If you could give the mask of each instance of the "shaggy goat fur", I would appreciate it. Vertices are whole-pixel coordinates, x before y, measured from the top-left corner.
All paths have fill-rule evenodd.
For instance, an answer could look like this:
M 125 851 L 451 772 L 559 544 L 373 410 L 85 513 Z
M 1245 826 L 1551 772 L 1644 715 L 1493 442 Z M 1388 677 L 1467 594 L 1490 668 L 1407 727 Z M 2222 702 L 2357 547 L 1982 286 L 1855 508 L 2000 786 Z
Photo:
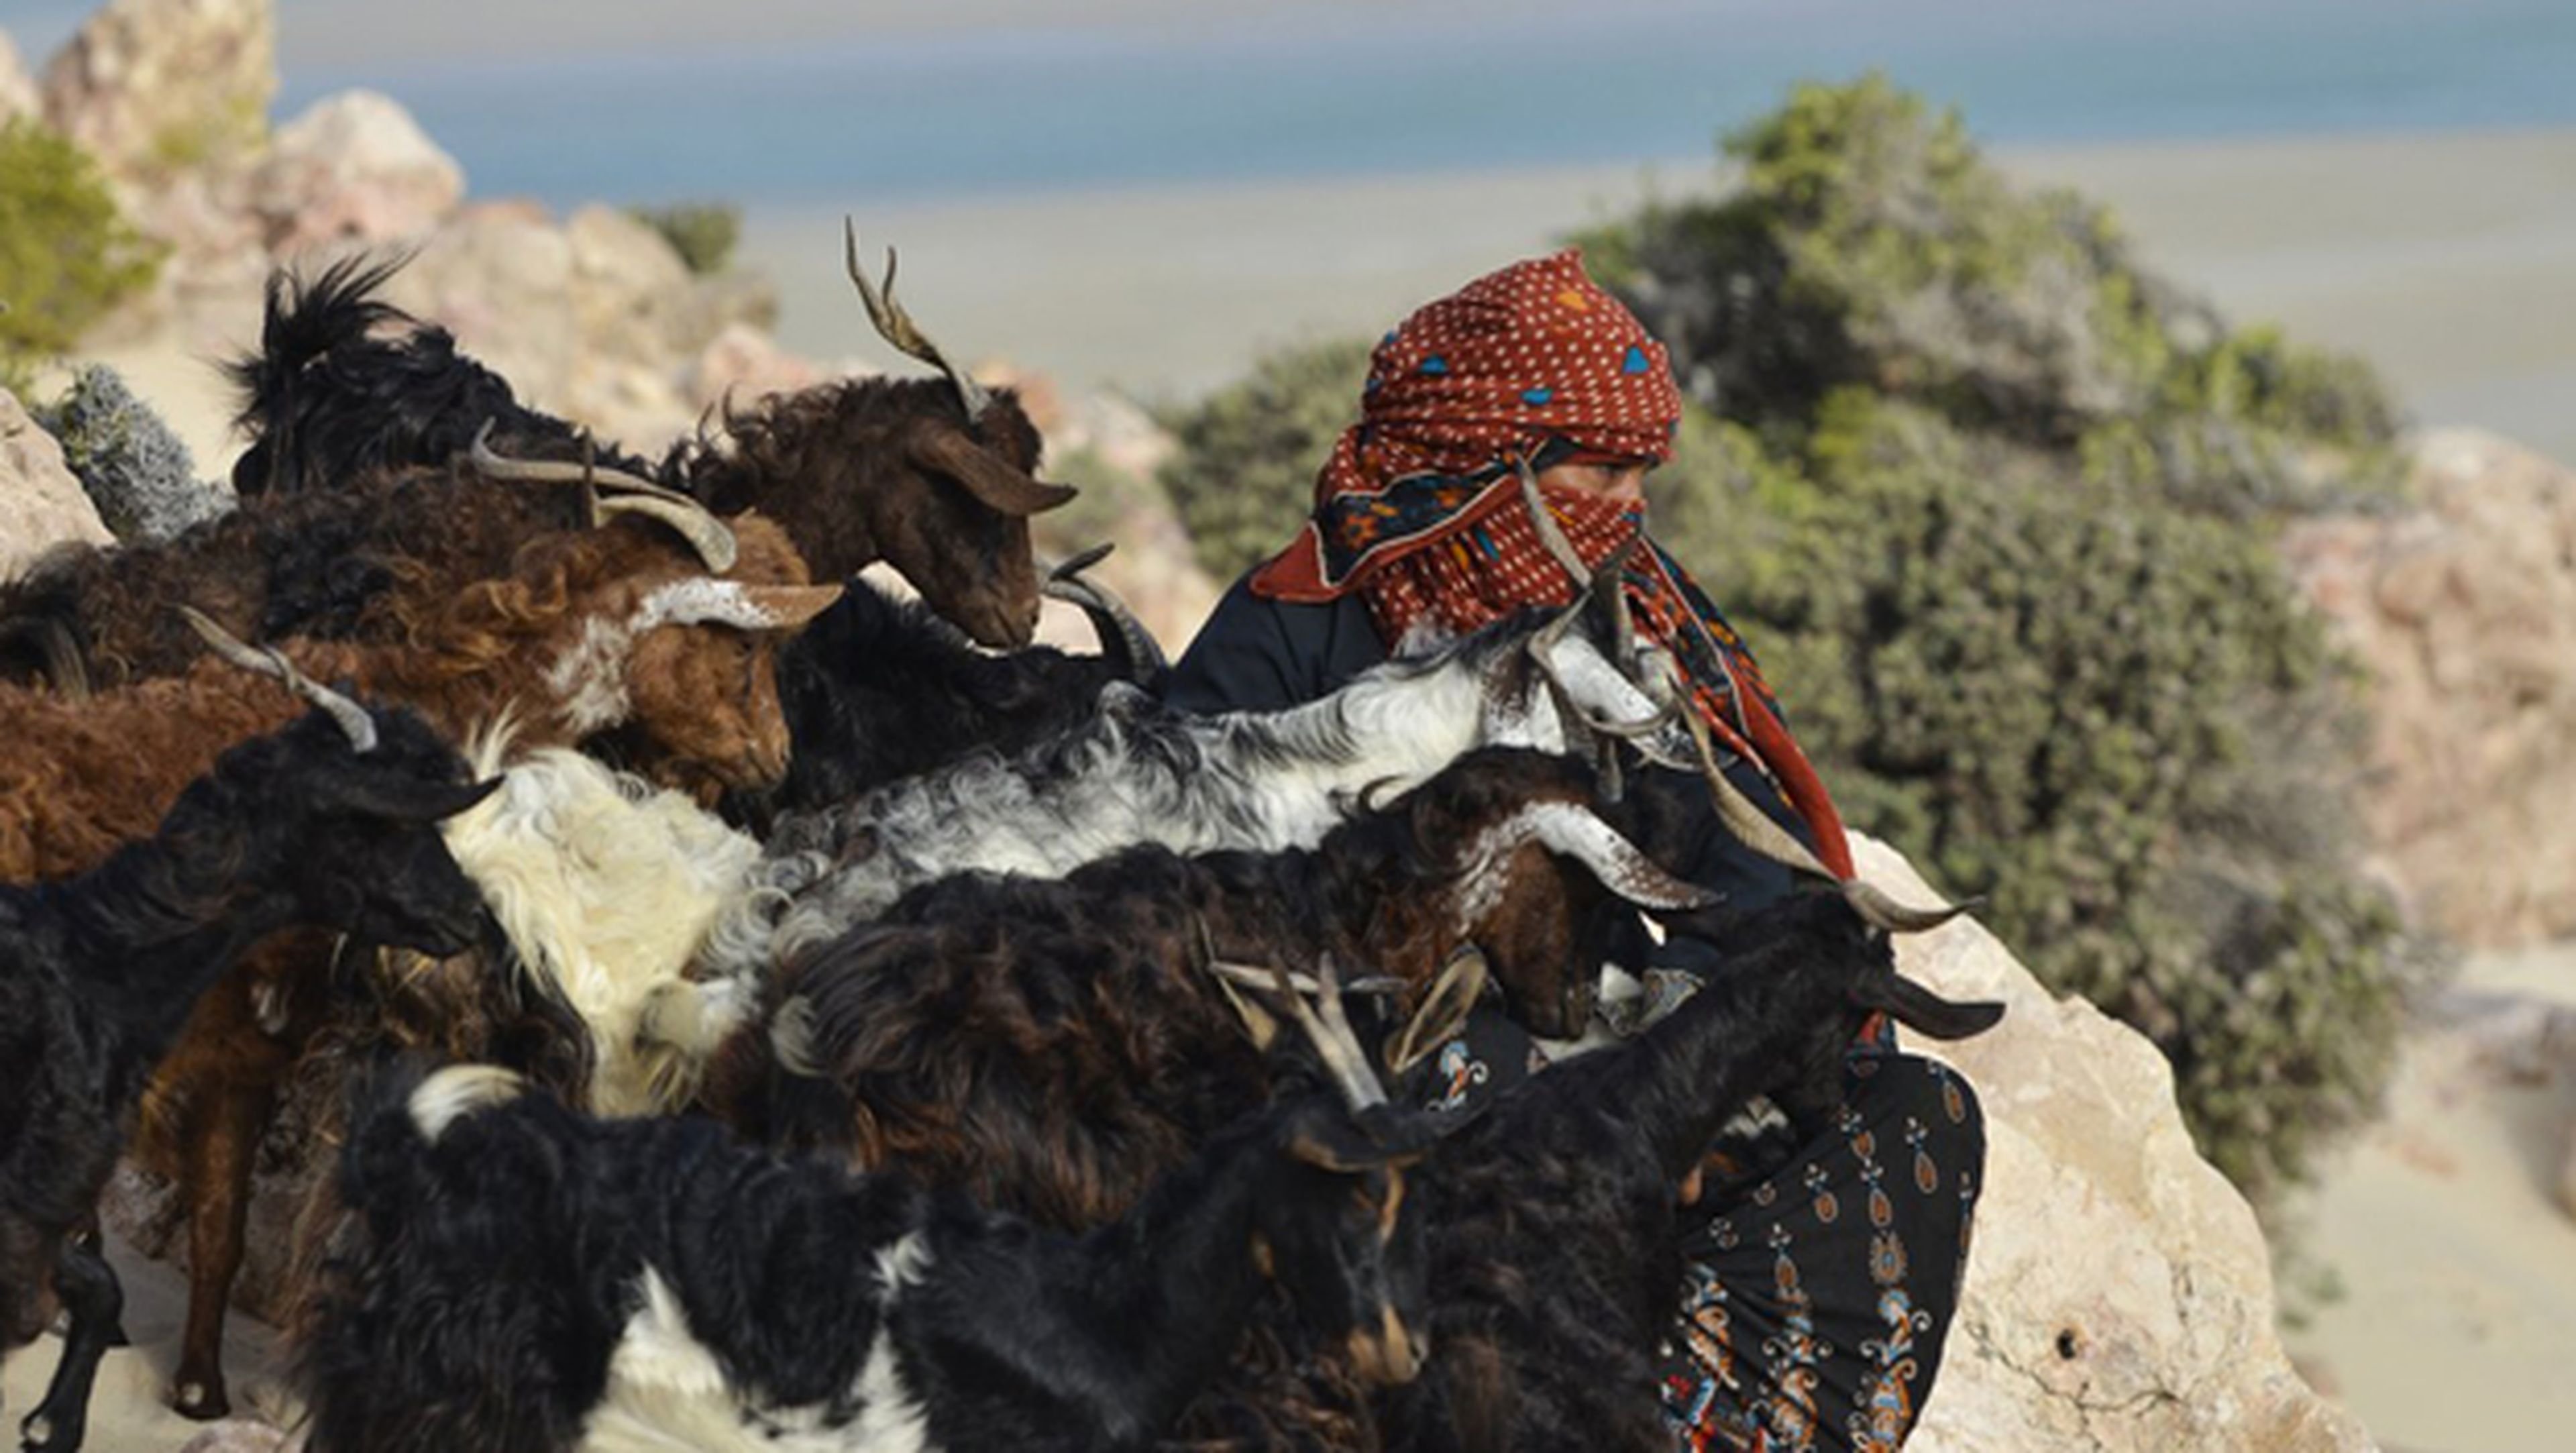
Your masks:
M 918 603 L 893 599 L 861 578 L 853 580 L 842 598 L 781 652 L 778 668 L 780 695 L 794 745 L 787 774 L 774 790 L 729 795 L 724 806 L 727 819 L 761 830 L 774 825 L 782 814 L 816 811 L 846 802 L 867 790 L 943 767 L 974 751 L 1009 756 L 1075 728 L 1094 714 L 1101 690 L 1121 674 L 1112 656 L 1078 656 L 1042 645 L 1002 654 L 978 651 L 956 629 Z
M 357 680 L 366 691 L 414 706 L 456 741 L 482 722 L 516 709 L 528 741 L 562 746 L 623 724 L 657 747 L 675 777 L 755 784 L 783 767 L 787 744 L 769 665 L 778 632 L 833 594 L 803 586 L 801 564 L 773 526 L 745 520 L 735 578 L 717 579 L 657 527 L 633 521 L 532 545 L 510 579 L 480 583 L 410 625 L 408 644 L 293 643 L 283 649 L 310 677 Z M 93 867 L 120 843 L 146 834 L 182 784 L 232 742 L 277 725 L 301 708 L 282 686 L 209 658 L 185 676 L 143 683 L 84 702 L 0 686 L 0 874 L 57 877 Z M 192 1305 L 177 1394 L 183 1411 L 213 1415 L 228 1407 L 219 1365 L 223 1297 L 238 1266 L 252 1156 L 287 1071 L 321 1023 L 329 945 L 307 937 L 261 947 L 218 990 L 207 994 L 153 1085 L 141 1148 L 182 1180 L 190 1209 Z
M 262 498 L 165 542 L 54 552 L 26 576 L 0 585 L 0 681 L 104 688 L 182 673 L 205 655 L 205 646 L 169 606 L 186 601 L 240 638 L 256 641 L 292 638 L 400 640 L 409 616 L 434 607 L 474 582 L 508 577 L 518 553 L 540 537 L 587 528 L 586 509 L 577 487 L 530 483 L 498 488 L 470 474 L 418 471 L 341 492 Z
M 305 1356 L 315 1453 L 670 1449 L 755 1450 L 1103 1449 L 1145 1447 L 1225 1359 L 1268 1266 L 1324 1335 L 1378 1341 L 1392 1376 L 1417 1365 L 1404 1319 L 1421 1296 L 1418 1246 L 1392 1151 L 1366 1143 L 1342 1112 L 1307 1103 L 1272 1111 L 1222 1132 L 1121 1222 L 1075 1239 L 880 1177 L 740 1147 L 707 1121 L 590 1121 L 482 1066 L 462 1066 L 377 1094 L 344 1154 L 340 1193 L 352 1214 Z
M 1312 846 L 1371 786 L 1413 786 L 1477 744 L 1524 745 L 1561 752 L 1572 737 L 1539 679 L 1530 649 L 1546 623 L 1532 615 L 1500 622 L 1432 657 L 1386 662 L 1326 698 L 1284 711 L 1198 717 L 1174 711 L 1128 687 L 1104 688 L 1097 713 L 1075 729 L 1010 759 L 976 755 L 930 775 L 887 786 L 840 808 L 788 820 L 772 838 L 758 893 L 720 924 L 708 961 L 721 972 L 756 974 L 879 914 L 913 885 L 970 869 L 1051 877 L 1130 845 L 1153 842 L 1179 852 Z M 1654 702 L 1590 641 L 1578 633 L 1555 640 L 1551 658 L 1581 709 L 1598 718 L 1636 723 L 1656 716 Z M 1688 758 L 1687 737 L 1671 726 L 1656 747 L 1668 761 Z
M 887 560 L 943 615 L 989 646 L 1020 646 L 1028 642 L 1040 604 L 1026 517 L 1065 502 L 1073 491 L 1035 480 L 1042 440 L 1010 390 L 997 390 L 980 420 L 970 422 L 946 380 L 871 379 L 828 383 L 726 412 L 721 434 L 683 442 L 657 466 L 608 449 L 599 462 L 690 493 L 724 516 L 756 510 L 782 523 L 821 579 L 842 580 L 877 559 Z M 262 351 L 231 370 L 245 400 L 240 423 L 255 439 L 235 469 L 242 494 L 342 488 L 386 465 L 446 465 L 491 421 L 495 446 L 513 455 L 564 462 L 582 458 L 583 436 L 565 421 L 522 407 L 502 378 L 457 351 L 447 330 L 418 321 L 372 296 L 403 260 L 370 264 L 352 258 L 305 285 L 282 273 L 270 281 Z
M 891 1166 L 1060 1227 L 1085 1227 L 1116 1215 L 1217 1126 L 1264 1099 L 1269 1077 L 1207 962 L 1364 965 L 1407 986 L 1393 1013 L 1399 1023 L 1461 944 L 1481 948 L 1510 1010 L 1551 1034 L 1569 1034 L 1587 1018 L 1615 899 L 1677 910 L 1706 900 L 1644 860 L 1593 813 L 1592 774 L 1580 763 L 1518 748 L 1473 752 L 1401 798 L 1332 830 L 1317 848 L 1181 856 L 1160 847 L 1133 848 L 1052 881 L 963 874 L 908 893 L 887 914 L 789 966 L 773 985 L 771 1021 L 735 1036 L 714 1093 L 743 1128 L 774 1144 L 841 1149 L 863 1166 Z
M 155 834 L 126 846 L 83 874 L 41 886 L 0 886 L 0 1061 L 11 1068 L 0 1080 L 0 1352 L 29 1342 L 44 1325 L 49 1286 L 72 1311 L 72 1330 L 52 1386 L 26 1426 L 28 1447 L 62 1452 L 80 1444 L 90 1381 L 119 1313 L 116 1279 L 95 1251 L 71 1239 L 87 1224 L 131 1124 L 147 1078 L 174 1044 L 199 997 L 248 945 L 291 922 L 439 953 L 471 943 L 480 917 L 480 897 L 447 854 L 432 823 L 478 798 L 457 755 L 409 713 L 376 713 L 377 745 L 357 753 L 339 724 L 318 711 L 226 752 L 176 800 Z
M 2000 1004 L 1952 1004 L 1897 976 L 1888 940 L 1829 891 L 1799 894 L 1714 932 L 1736 955 L 1728 970 L 1631 1043 L 1559 1064 L 1506 1093 L 1484 1120 L 1446 1144 L 1421 1180 L 1432 1234 L 1433 1349 L 1424 1380 L 1394 1396 L 1387 1415 L 1388 1447 L 1430 1450 L 1554 1450 L 1576 1447 L 1665 1453 L 1674 1445 L 1654 1395 L 1654 1359 L 1681 1284 L 1679 1187 L 1726 1120 L 1759 1093 L 1818 1118 L 1841 1104 L 1845 1054 L 1862 1022 L 1879 1012 L 1941 1039 L 1983 1032 L 2002 1015 Z

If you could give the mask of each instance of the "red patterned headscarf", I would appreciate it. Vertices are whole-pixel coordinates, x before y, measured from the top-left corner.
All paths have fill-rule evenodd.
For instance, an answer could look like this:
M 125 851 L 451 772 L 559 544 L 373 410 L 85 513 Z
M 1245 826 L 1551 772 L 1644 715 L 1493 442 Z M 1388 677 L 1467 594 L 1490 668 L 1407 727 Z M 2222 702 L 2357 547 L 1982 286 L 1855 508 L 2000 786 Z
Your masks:
M 1575 249 L 1508 266 L 1418 310 L 1374 350 L 1359 422 L 1343 433 L 1317 479 L 1315 512 L 1295 541 L 1250 578 L 1254 593 L 1294 601 L 1321 601 L 1360 591 L 1384 640 L 1393 643 L 1425 615 L 1460 634 L 1525 606 L 1570 603 L 1576 584 L 1543 545 L 1525 504 L 1517 467 L 1573 454 L 1658 463 L 1669 457 L 1682 406 L 1665 351 L 1628 311 L 1586 275 Z M 1749 651 L 1679 565 L 1657 546 L 1633 555 L 1624 582 L 1641 630 L 1676 655 L 1701 713 L 1720 740 L 1767 772 L 1810 829 L 1826 867 L 1847 878 L 1853 870 L 1839 817 L 1813 769 L 1777 717 L 1773 699 Z M 1545 489 L 1545 504 L 1586 566 L 1597 566 L 1642 525 L 1641 509 L 1587 492 Z

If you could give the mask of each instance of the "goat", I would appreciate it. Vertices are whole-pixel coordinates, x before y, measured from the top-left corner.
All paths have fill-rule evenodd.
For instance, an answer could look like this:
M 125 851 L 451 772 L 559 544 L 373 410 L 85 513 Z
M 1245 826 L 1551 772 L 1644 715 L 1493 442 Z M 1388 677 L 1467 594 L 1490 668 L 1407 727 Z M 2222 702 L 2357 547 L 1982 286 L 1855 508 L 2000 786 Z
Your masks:
M 1574 1033 L 1590 1016 L 1610 901 L 1675 910 L 1704 903 L 1707 895 L 1667 876 L 1594 813 L 1592 773 L 1579 762 L 1520 749 L 1472 752 L 1403 797 L 1331 830 L 1317 848 L 1181 856 L 1160 846 L 1129 849 L 1051 881 L 963 874 L 911 891 L 879 919 L 796 961 L 772 984 L 770 1022 L 738 1032 L 719 1058 L 712 1097 L 741 1127 L 774 1144 L 839 1149 L 864 1166 L 892 1166 L 1059 1227 L 1091 1226 L 1119 1213 L 1209 1131 L 1264 1098 L 1268 1074 L 1206 966 L 1214 960 L 1367 963 L 1404 986 L 1398 1012 L 1411 1012 L 1461 946 L 1480 948 L 1510 1011 L 1550 1034 Z
M 0 1353 L 25 1344 L 45 1325 L 48 1287 L 71 1315 L 64 1353 L 43 1400 L 22 1426 L 28 1448 L 67 1453 L 83 1441 L 90 1384 L 119 1317 L 122 1297 L 112 1270 L 74 1234 L 89 1223 L 150 1075 L 179 1035 L 195 1003 L 252 941 L 294 923 L 433 952 L 452 952 L 474 940 L 482 904 L 431 825 L 481 798 L 494 784 L 466 782 L 462 760 L 410 712 L 367 710 L 308 684 L 302 693 L 325 708 L 227 751 L 177 799 L 153 836 L 127 845 L 87 872 L 51 884 L 0 886 L 0 1057 L 11 1069 L 0 1089 Z
M 649 1448 L 855 1450 L 1016 1447 L 1087 1450 L 1144 1447 L 1223 1364 L 1266 1274 L 1285 1287 L 1305 1318 L 1390 1382 L 1414 1375 L 1422 1355 L 1409 1323 L 1423 1292 L 1403 1167 L 1427 1140 L 1421 1122 L 1390 1119 L 1326 980 L 1327 1014 L 1299 1013 L 1345 1091 L 1345 1107 L 1298 1099 L 1260 1112 L 1221 1132 L 1122 1219 L 1080 1238 L 1046 1230 L 888 1175 L 865 1176 L 737 1145 L 709 1122 L 583 1120 L 486 1066 L 453 1067 L 376 1096 L 343 1157 L 340 1196 L 353 1215 L 304 1352 L 316 1453 Z
M 917 604 L 890 599 L 862 578 L 781 652 L 778 665 L 780 697 L 793 745 L 787 774 L 777 786 L 757 794 L 730 793 L 722 808 L 728 820 L 766 832 L 785 814 L 826 809 L 884 784 L 941 768 L 973 751 L 1009 755 L 1077 727 L 1094 713 L 1099 692 L 1113 680 L 1147 684 L 1164 669 L 1159 647 L 1118 601 L 1078 575 L 1104 548 L 1056 566 L 1042 590 L 1080 604 L 1101 634 L 1102 654 L 1082 657 L 1041 645 L 1001 654 L 978 651 L 953 627 Z
M 312 676 L 349 679 L 419 709 L 455 739 L 508 709 L 519 712 L 523 736 L 537 744 L 566 744 L 622 727 L 659 749 L 672 775 L 754 785 L 783 768 L 787 746 L 770 667 L 778 636 L 834 599 L 838 587 L 805 587 L 800 564 L 775 528 L 756 518 L 738 522 L 735 578 L 719 578 L 652 528 L 624 521 L 586 534 L 551 537 L 524 551 L 515 577 L 478 585 L 413 625 L 409 645 L 294 642 L 285 653 Z M 292 706 L 286 694 L 210 661 L 188 674 L 80 701 L 0 687 L 0 803 L 0 872 L 33 876 L 81 871 L 148 827 L 183 782 L 230 742 L 276 724 Z M 261 948 L 221 990 L 208 994 L 153 1086 L 141 1148 L 178 1172 L 190 1210 L 192 1305 L 176 1400 L 183 1412 L 217 1415 L 228 1408 L 219 1366 L 224 1295 L 238 1267 L 252 1153 L 272 1113 L 277 1086 L 318 1024 L 324 948 L 308 941 Z
M 1154 842 L 1181 852 L 1311 846 L 1337 821 L 1349 796 L 1373 785 L 1412 786 L 1475 744 L 1525 744 L 1558 751 L 1576 742 L 1588 718 L 1607 718 L 1663 761 L 1686 760 L 1689 738 L 1615 662 L 1626 658 L 1573 631 L 1598 594 L 1548 620 L 1527 614 L 1498 623 L 1428 658 L 1394 660 L 1372 669 L 1329 697 L 1281 712 L 1188 716 L 1115 684 L 1101 692 L 1099 712 L 1079 728 L 1009 759 L 973 756 L 937 773 L 888 786 L 840 807 L 786 820 L 773 835 L 758 887 L 717 929 L 707 962 L 716 973 L 753 975 L 880 913 L 908 888 L 965 869 L 1054 876 L 1130 844 Z
M 1386 1411 L 1390 1446 L 1402 1449 L 1670 1449 L 1671 1436 L 1655 1406 L 1653 1358 L 1681 1281 L 1678 1194 L 1722 1124 L 1756 1094 L 1766 1094 L 1803 1124 L 1822 1128 L 1842 1099 L 1845 1056 L 1861 1023 L 1878 1012 L 1936 1038 L 1957 1039 L 1989 1029 L 2004 1011 L 1995 1003 L 1953 1004 L 1896 975 L 1886 934 L 1843 897 L 1810 891 L 1711 930 L 1707 913 L 1693 926 L 1736 951 L 1731 967 L 1630 1043 L 1564 1062 L 1506 1092 L 1481 1122 L 1448 1142 L 1420 1180 L 1432 1231 L 1432 1355 L 1421 1385 L 1395 1395 Z
M 657 466 L 608 450 L 611 467 L 693 495 L 723 515 L 756 510 L 782 523 L 822 579 L 841 580 L 881 557 L 918 588 L 934 609 L 989 646 L 1026 645 L 1040 604 L 1026 519 L 1070 500 L 1073 490 L 1035 478 L 1043 442 L 1011 390 L 986 391 L 947 365 L 890 295 L 870 286 L 858 268 L 853 235 L 849 265 L 872 317 L 892 343 L 948 371 L 947 380 L 842 380 L 725 413 L 721 438 L 702 434 L 675 447 Z M 498 441 L 538 462 L 516 474 L 559 478 L 580 469 L 584 439 L 564 421 L 521 407 L 506 382 L 458 352 L 447 330 L 417 321 L 371 296 L 401 264 L 346 260 L 307 286 L 282 273 L 270 280 L 261 354 L 232 365 L 244 402 L 239 422 L 255 439 L 235 468 L 242 495 L 338 488 L 381 465 L 440 465 L 466 451 L 489 424 Z
M 707 520 L 692 520 L 651 499 L 610 498 L 593 503 L 569 484 L 490 488 L 478 466 L 408 471 L 339 492 L 260 497 L 171 541 L 56 552 L 23 578 L 0 586 L 0 679 L 81 692 L 183 673 L 203 654 L 203 644 L 166 605 L 187 600 L 233 634 L 263 640 L 289 637 L 397 641 L 412 624 L 406 617 L 438 605 L 477 582 L 508 577 L 520 551 L 540 537 L 588 529 L 603 516 L 642 513 L 683 520 L 703 538 L 715 539 Z

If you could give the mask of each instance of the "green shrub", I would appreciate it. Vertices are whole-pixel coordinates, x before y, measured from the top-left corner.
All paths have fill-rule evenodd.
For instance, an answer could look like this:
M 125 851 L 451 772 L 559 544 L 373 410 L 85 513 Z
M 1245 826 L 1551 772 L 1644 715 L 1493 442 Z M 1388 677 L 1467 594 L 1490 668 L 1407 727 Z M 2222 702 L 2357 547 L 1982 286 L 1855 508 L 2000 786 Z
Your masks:
M 1728 142 L 1743 184 L 1717 200 L 1661 204 L 1584 239 L 1601 273 L 1669 343 L 1693 399 L 1676 460 L 1649 482 L 1660 537 L 1694 567 L 1752 640 L 1849 820 L 1898 847 L 1952 891 L 1985 895 L 1983 916 L 2047 983 L 2084 994 L 2151 1037 L 2173 1062 L 2183 1110 L 2211 1159 L 2258 1196 L 2303 1176 L 2320 1142 L 2376 1105 L 2407 1000 L 2435 963 L 2355 869 L 2350 802 L 2359 733 L 2349 675 L 2289 585 L 2272 546 L 2279 520 L 2329 505 L 2386 500 L 2396 492 L 2393 409 L 2365 364 L 2297 348 L 2269 328 L 2238 330 L 2134 264 L 2107 213 L 2066 192 L 2021 195 L 1982 162 L 1959 124 L 1874 76 L 1847 87 L 1811 86 Z
M 21 393 L 35 364 L 73 347 L 82 332 L 120 300 L 152 285 L 164 249 L 140 235 L 122 218 L 94 162 L 70 142 L 26 118 L 0 123 L 0 306 L 0 382 Z
M 740 236 L 741 212 L 738 206 L 725 203 L 688 202 L 659 206 L 631 206 L 627 214 L 656 231 L 672 245 L 692 274 L 708 277 L 722 272 L 729 263 Z
M 1257 360 L 1249 376 L 1189 406 L 1162 411 L 1161 422 L 1176 435 L 1179 448 L 1159 473 L 1201 564 L 1219 579 L 1228 581 L 1283 547 L 1311 509 L 1314 479 L 1340 433 L 1355 420 L 1371 344 L 1339 340 L 1279 350 Z

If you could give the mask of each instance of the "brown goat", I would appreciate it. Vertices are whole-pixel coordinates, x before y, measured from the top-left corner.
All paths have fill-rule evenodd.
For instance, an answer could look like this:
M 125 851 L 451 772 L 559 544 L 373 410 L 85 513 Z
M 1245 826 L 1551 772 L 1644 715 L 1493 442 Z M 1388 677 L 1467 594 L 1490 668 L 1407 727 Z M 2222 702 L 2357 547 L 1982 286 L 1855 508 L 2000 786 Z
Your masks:
M 505 711 L 518 715 L 522 741 L 565 746 L 616 728 L 634 732 L 686 786 L 758 785 L 783 770 L 788 746 L 772 669 L 778 639 L 830 604 L 840 587 L 809 587 L 802 563 L 777 527 L 755 518 L 736 522 L 737 563 L 719 578 L 657 526 L 633 520 L 531 544 L 509 578 L 478 583 L 433 609 L 417 601 L 393 622 L 402 644 L 293 642 L 281 650 L 310 677 L 355 680 L 373 698 L 411 705 L 453 741 Z M 209 659 L 187 673 L 78 702 L 18 687 L 0 690 L 0 877 L 51 878 L 86 870 L 126 840 L 146 836 L 181 788 L 230 743 L 277 726 L 301 709 L 285 688 Z M 208 1417 L 226 1410 L 219 1365 L 223 1301 L 238 1266 L 251 1158 L 273 1111 L 277 1085 L 319 1023 L 328 944 L 290 938 L 263 945 L 205 996 L 147 1094 L 142 1153 L 179 1175 L 191 1213 L 192 1311 L 179 1379 L 181 1411 Z
M 1027 516 L 1065 503 L 1075 492 L 1034 478 L 1042 443 L 1021 405 L 1007 390 L 987 392 L 948 366 L 899 307 L 857 273 L 852 275 L 889 342 L 948 371 L 949 379 L 838 381 L 727 413 L 722 434 L 683 442 L 653 468 L 608 448 L 602 460 L 693 496 L 725 516 L 755 509 L 783 524 L 820 578 L 837 581 L 882 558 L 910 580 L 936 610 L 989 646 L 1026 645 L 1040 604 L 1028 539 Z M 241 422 L 254 438 L 235 475 L 243 495 L 329 493 L 362 484 L 387 466 L 445 466 L 488 428 L 503 448 L 556 475 L 584 453 L 585 441 L 571 423 L 521 406 L 506 381 L 455 349 L 453 336 L 371 297 L 398 265 L 350 259 L 307 284 L 280 277 L 270 287 L 262 351 L 231 370 L 245 392 Z

